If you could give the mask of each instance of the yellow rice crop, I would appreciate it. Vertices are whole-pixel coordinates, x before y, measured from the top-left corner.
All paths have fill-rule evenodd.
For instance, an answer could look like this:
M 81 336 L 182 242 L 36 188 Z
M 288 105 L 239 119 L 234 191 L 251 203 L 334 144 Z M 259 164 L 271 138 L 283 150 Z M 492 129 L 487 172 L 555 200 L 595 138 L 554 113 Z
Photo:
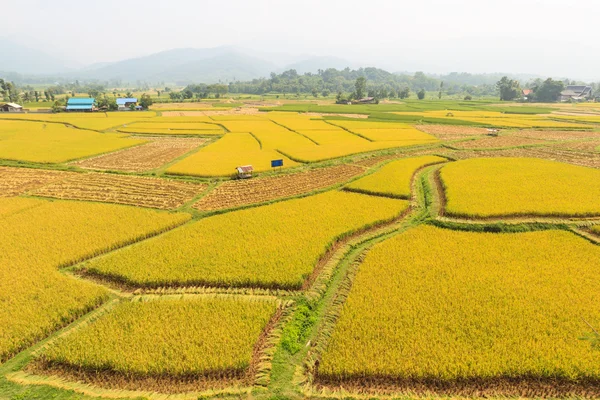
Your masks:
M 313 196 L 209 217 L 143 242 L 86 263 L 83 268 L 93 274 L 109 277 L 135 285 L 150 287 L 192 285 L 274 287 L 298 290 L 312 271 L 318 259 L 336 238 L 380 221 L 392 219 L 402 213 L 409 206 L 406 201 L 335 191 Z
M 346 142 L 343 145 L 332 143 L 326 145 L 297 148 L 281 148 L 281 153 L 288 155 L 289 157 L 302 162 L 313 162 L 331 159 L 361 153 L 386 149 L 420 145 L 435 143 L 437 139 L 431 140 L 414 140 L 392 141 L 370 142 L 364 140 L 364 143 L 357 142 L 353 143 Z M 311 131 L 315 133 L 320 131 Z
M 302 146 L 315 146 L 312 142 L 306 138 L 282 126 L 278 125 L 271 121 L 267 120 L 251 120 L 249 121 L 241 120 L 223 122 L 223 125 L 232 132 L 249 132 L 255 136 L 260 142 L 262 149 L 267 150 L 276 150 L 283 146 L 291 146 L 295 147 Z
M 47 204 L 47 202 L 42 200 L 31 198 L 10 197 L 8 198 L 4 198 L 0 200 L 0 220 L 5 217 L 9 215 L 17 213 L 28 209 Z
M 409 198 L 411 193 L 411 187 L 412 177 L 419 168 L 429 165 L 448 161 L 444 158 L 435 156 L 424 156 L 420 157 L 404 159 L 388 163 L 376 172 L 349 184 L 345 188 L 349 190 L 364 193 L 399 198 Z
M 354 129 L 353 132 L 374 141 L 402 141 L 406 140 L 425 141 L 436 141 L 435 137 L 414 128 L 407 129 Z
M 181 223 L 189 218 L 189 214 L 173 214 L 123 206 L 77 202 L 36 200 L 0 198 L 0 210 L 12 209 L 12 213 L 3 213 L 0 234 L 0 322 L 0 361 L 76 317 L 86 310 L 104 300 L 107 291 L 93 284 L 70 278 L 58 272 L 57 268 L 95 255 Z
M 311 119 L 312 117 L 305 117 L 301 118 L 297 117 L 281 116 L 277 116 L 270 119 L 274 121 L 289 128 L 290 129 L 295 131 L 302 130 L 330 130 L 334 127 L 324 121 Z
M 370 142 L 367 140 L 342 129 L 331 126 L 329 130 L 299 130 L 298 132 L 308 137 L 320 145 L 335 145 L 343 148 L 353 146 L 368 146 Z
M 252 361 L 254 347 L 277 307 L 276 301 L 271 298 L 264 299 L 254 299 L 214 297 L 186 297 L 181 298 L 164 298 L 123 302 L 91 323 L 60 339 L 41 356 L 45 361 L 63 366 L 81 368 L 93 371 L 108 370 L 128 375 L 147 376 L 166 375 L 170 377 L 198 375 L 239 375 L 245 373 Z
M 549 231 L 509 234 L 462 232 L 422 226 L 401 234 L 378 245 L 372 249 L 360 267 L 319 367 L 319 375 L 336 380 L 369 377 L 384 377 L 400 382 L 413 379 L 429 379 L 439 382 L 475 378 L 474 385 L 481 379 L 506 378 L 541 379 L 565 378 L 571 380 L 600 378 L 600 365 L 597 351 L 579 337 L 592 333 L 584 319 L 594 326 L 600 326 L 600 281 L 597 277 L 600 266 L 600 248 L 567 231 Z
M 0 119 L 3 117 L 9 119 L 21 119 L 45 121 L 67 123 L 83 129 L 87 129 L 103 131 L 108 129 L 137 121 L 144 121 L 155 117 L 157 113 L 151 112 L 137 112 L 125 113 L 121 112 L 107 113 L 97 112 L 99 113 L 79 113 L 39 114 L 9 114 L 2 116 L 0 114 Z
M 446 165 L 440 171 L 440 176 L 444 186 L 447 200 L 446 212 L 451 215 L 471 217 L 486 217 L 508 215 L 541 215 L 586 216 L 600 215 L 600 171 L 593 169 L 545 160 L 524 158 L 485 158 L 465 160 Z
M 144 143 L 144 140 L 130 138 L 123 134 L 103 133 L 66 127 L 60 124 L 23 121 L 3 121 L 0 125 L 0 158 L 4 159 L 48 163 L 57 163 L 108 152 Z
M 558 116 L 553 116 L 554 120 L 555 119 L 570 121 L 578 121 L 592 123 L 596 124 L 600 124 L 600 116 Z M 597 106 L 600 108 L 600 105 Z
M 127 125 L 118 129 L 121 132 L 148 134 L 154 133 L 176 135 L 190 135 L 194 134 L 203 135 L 218 135 L 226 133 L 221 126 L 214 124 L 199 122 L 179 122 L 174 119 L 170 119 L 174 121 L 171 123 L 160 121 L 162 122 L 140 122 Z
M 356 131 L 364 129 L 391 129 L 396 130 L 409 129 L 413 129 L 410 125 L 401 123 L 385 122 L 376 122 L 368 120 L 364 121 L 333 120 L 329 123 L 342 127 L 351 131 Z
M 274 150 L 269 150 L 261 149 L 260 145 L 252 135 L 248 133 L 228 133 L 215 142 L 203 148 L 196 153 L 178 162 L 167 169 L 168 173 L 184 175 L 209 176 L 224 176 L 233 175 L 237 166 L 251 164 L 257 172 L 270 170 L 271 166 L 270 161 L 276 159 L 283 159 L 285 168 L 297 165 L 297 163 L 292 161 Z

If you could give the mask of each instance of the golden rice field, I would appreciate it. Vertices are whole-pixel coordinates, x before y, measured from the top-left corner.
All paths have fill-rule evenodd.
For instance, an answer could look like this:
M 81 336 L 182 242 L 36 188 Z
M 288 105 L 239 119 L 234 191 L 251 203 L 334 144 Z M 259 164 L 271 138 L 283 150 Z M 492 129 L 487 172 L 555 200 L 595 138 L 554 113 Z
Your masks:
M 166 121 L 155 122 L 155 118 L 150 122 L 136 122 L 119 127 L 117 131 L 125 133 L 148 134 L 182 135 L 221 135 L 225 133 L 224 129 L 220 125 L 203 122 L 180 122 L 174 121 L 170 123 Z
M 332 191 L 309 197 L 208 217 L 157 237 L 85 263 L 81 267 L 86 273 L 141 287 L 182 286 L 260 287 L 273 288 L 300 289 L 313 270 L 318 259 L 337 238 L 377 223 L 395 218 L 407 209 L 409 202 L 353 193 Z
M 144 121 L 156 117 L 156 113 L 152 112 L 146 112 L 145 111 L 132 113 L 113 112 L 107 113 L 100 112 L 94 113 L 69 113 L 47 114 L 16 114 L 0 115 L 0 120 L 5 119 L 16 119 L 55 122 L 64 123 L 72 125 L 78 128 L 91 130 L 102 131 L 117 127 L 137 121 Z
M 242 376 L 248 372 L 254 357 L 254 348 L 277 308 L 277 302 L 272 298 L 252 298 L 189 296 L 138 298 L 131 301 L 124 301 L 92 322 L 57 340 L 40 356 L 42 363 L 69 368 L 82 369 L 91 371 L 106 370 L 125 375 L 185 377 L 196 375 L 226 378 Z
M 250 96 L 231 108 L 216 109 L 211 102 L 160 105 L 162 112 L 19 114 L 0 118 L 0 398 L 126 398 L 171 399 L 321 397 L 344 399 L 419 397 L 597 398 L 600 393 L 600 362 L 593 329 L 600 329 L 600 267 L 600 159 L 598 117 L 589 112 L 572 115 L 576 105 L 558 105 L 552 109 L 524 104 L 523 112 L 554 112 L 547 114 L 512 114 L 518 105 L 505 103 L 496 113 L 489 102 L 456 103 L 457 108 L 487 111 L 434 111 L 390 113 L 384 110 L 441 108 L 445 102 L 407 100 L 405 105 L 327 106 L 329 99 L 321 98 L 305 103 L 346 116 L 340 119 L 324 113 L 264 112 L 259 105 L 290 104 L 301 111 L 301 99 L 258 100 Z M 259 176 L 233 180 L 238 166 L 251 164 Z M 489 126 L 502 129 L 498 137 L 487 136 Z M 271 168 L 271 160 L 284 159 L 284 168 Z M 372 114 L 352 115 L 352 107 Z M 419 169 L 438 163 L 421 175 Z
M 105 300 L 107 293 L 106 289 L 91 283 L 74 279 L 58 272 L 59 267 L 66 266 L 183 223 L 190 218 L 188 214 L 174 214 L 131 207 L 91 203 L 7 198 L 1 198 L 0 203 L 3 227 L 0 231 L 0 305 L 0 325 L 2 329 L 0 337 L 0 361 L 56 330 Z
M 369 141 L 359 136 L 339 128 L 332 127 L 328 130 L 299 130 L 298 132 L 312 141 L 319 146 L 325 146 L 329 145 L 334 146 L 338 146 L 341 148 L 367 146 L 371 143 Z
M 294 160 L 301 162 L 315 162 L 368 152 L 388 149 L 431 144 L 435 144 L 437 139 L 425 140 L 389 141 L 375 142 L 365 141 L 361 143 L 355 142 L 352 138 L 353 144 L 345 143 L 343 147 L 338 144 L 333 143 L 325 145 L 301 148 L 282 148 L 281 153 L 286 155 Z
M 32 198 L 9 197 L 7 198 L 2 198 L 0 201 L 0 219 L 4 218 L 10 215 L 18 213 L 29 209 L 47 204 L 47 202 L 43 200 Z
M 109 152 L 145 143 L 144 140 L 131 138 L 124 134 L 100 133 L 94 131 L 77 129 L 60 124 L 23 121 L 3 121 L 0 125 L 0 159 L 24 161 L 43 163 L 58 163 Z
M 402 386 L 446 387 L 441 382 L 460 385 L 470 381 L 474 394 L 487 385 L 498 385 L 497 395 L 502 395 L 502 379 L 510 386 L 520 382 L 553 381 L 559 379 L 584 384 L 600 377 L 598 355 L 589 342 L 578 339 L 591 331 L 584 319 L 594 326 L 600 325 L 600 312 L 596 306 L 600 298 L 600 281 L 596 278 L 600 264 L 600 248 L 570 232 L 555 230 L 509 234 L 461 232 L 420 225 L 375 246 L 361 264 L 319 364 L 318 375 L 325 383 L 345 385 L 349 382 L 385 381 Z
M 600 215 L 600 171 L 593 169 L 546 160 L 527 158 L 480 158 L 460 161 L 446 165 L 440 171 L 440 178 L 444 187 L 446 202 L 445 211 L 448 215 L 466 217 L 525 216 L 531 215 L 584 217 Z
M 393 161 L 387 164 L 374 173 L 352 182 L 344 187 L 347 190 L 362 193 L 389 197 L 406 199 L 410 198 L 412 178 L 417 170 L 425 166 L 445 162 L 449 160 L 436 156 L 421 156 L 423 157 L 410 158 Z
M 291 167 L 298 164 L 274 150 L 268 150 L 262 149 L 260 143 L 249 133 L 227 133 L 217 141 L 206 146 L 197 152 L 176 163 L 167 169 L 168 173 L 180 175 L 211 176 L 230 176 L 235 174 L 235 168 L 242 165 L 253 165 L 254 171 L 259 172 L 271 170 L 271 160 L 278 159 L 284 159 L 284 167 Z
M 167 172 L 180 175 L 213 176 L 227 176 L 232 175 L 236 166 L 251 164 L 258 173 L 271 170 L 270 161 L 274 159 L 284 159 L 284 167 L 292 167 L 302 163 L 317 162 L 355 154 L 393 148 L 437 143 L 436 138 L 403 124 L 389 124 L 373 123 L 374 127 L 385 126 L 379 129 L 365 129 L 363 135 L 359 133 L 352 133 L 342 128 L 311 117 L 294 114 L 284 115 L 280 112 L 272 116 L 270 112 L 268 117 L 260 115 L 244 116 L 220 116 L 227 118 L 221 119 L 212 118 L 220 123 L 230 132 L 217 141 L 207 146 L 197 153 L 177 163 L 169 168 Z

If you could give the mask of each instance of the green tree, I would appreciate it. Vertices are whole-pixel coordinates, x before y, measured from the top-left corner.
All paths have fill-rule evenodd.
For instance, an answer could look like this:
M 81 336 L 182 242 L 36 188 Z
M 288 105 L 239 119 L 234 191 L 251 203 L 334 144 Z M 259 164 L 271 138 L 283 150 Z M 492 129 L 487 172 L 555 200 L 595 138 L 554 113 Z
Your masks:
M 440 99 L 441 101 L 442 95 L 442 94 L 444 86 L 444 84 L 443 80 L 440 84 L 438 95 L 438 99 Z
M 425 97 L 426 93 L 424 89 L 421 89 L 417 94 L 417 96 L 419 100 L 423 100 Z
M 360 99 L 364 97 L 365 95 L 366 89 L 366 85 L 367 79 L 363 76 L 361 76 L 356 79 L 355 84 L 355 95 L 356 99 Z
M 519 97 L 521 91 L 520 86 L 518 81 L 510 79 L 506 76 L 503 76 L 496 84 L 496 85 L 500 93 L 500 101 L 511 101 Z
M 59 101 L 55 101 L 51 109 L 52 109 L 52 112 L 57 113 L 63 111 L 64 107 L 64 105 Z
M 194 94 L 190 89 L 186 89 L 181 92 L 183 99 L 192 99 L 194 95 Z
M 139 101 L 140 106 L 144 109 L 148 109 L 153 103 L 151 96 L 145 93 L 141 95 L 140 102 Z
M 555 102 L 558 100 L 561 93 L 565 88 L 564 82 L 560 81 L 556 81 L 551 78 L 547 78 L 540 86 L 534 88 L 534 100 L 538 102 Z
M 409 98 L 410 94 L 410 88 L 407 86 L 403 88 L 398 92 L 398 97 L 401 99 Z

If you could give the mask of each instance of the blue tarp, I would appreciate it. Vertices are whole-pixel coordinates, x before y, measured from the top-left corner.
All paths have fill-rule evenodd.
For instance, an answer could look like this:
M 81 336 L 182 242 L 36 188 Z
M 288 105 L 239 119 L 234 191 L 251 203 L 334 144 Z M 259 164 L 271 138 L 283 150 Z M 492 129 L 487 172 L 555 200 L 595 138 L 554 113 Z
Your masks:
M 68 98 L 67 106 L 90 106 L 90 107 L 95 103 L 95 99 L 93 98 L 70 98 L 69 100 Z
M 66 108 L 67 111 L 74 110 L 92 110 L 93 106 L 91 105 L 68 105 Z
M 118 98 L 117 97 L 116 102 L 118 106 L 123 106 L 127 104 L 125 103 L 137 103 L 137 98 Z

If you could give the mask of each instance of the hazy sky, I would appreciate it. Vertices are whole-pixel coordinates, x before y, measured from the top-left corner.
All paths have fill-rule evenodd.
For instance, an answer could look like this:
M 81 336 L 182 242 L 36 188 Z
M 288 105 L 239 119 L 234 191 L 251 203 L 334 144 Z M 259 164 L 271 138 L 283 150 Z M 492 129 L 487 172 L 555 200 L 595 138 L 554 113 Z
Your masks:
M 428 72 L 466 71 L 471 72 L 521 72 L 586 79 L 600 79 L 600 43 L 597 24 L 600 13 L 600 1 L 596 0 L 412 0 L 408 1 L 394 0 L 224 0 L 162 0 L 126 1 L 120 0 L 78 1 L 56 0 L 2 1 L 2 32 L 26 42 L 31 47 L 44 49 L 84 64 L 128 58 L 174 48 L 189 47 L 199 48 L 234 45 L 270 52 L 315 55 L 334 55 L 362 65 L 376 65 L 392 71 L 421 70 Z

